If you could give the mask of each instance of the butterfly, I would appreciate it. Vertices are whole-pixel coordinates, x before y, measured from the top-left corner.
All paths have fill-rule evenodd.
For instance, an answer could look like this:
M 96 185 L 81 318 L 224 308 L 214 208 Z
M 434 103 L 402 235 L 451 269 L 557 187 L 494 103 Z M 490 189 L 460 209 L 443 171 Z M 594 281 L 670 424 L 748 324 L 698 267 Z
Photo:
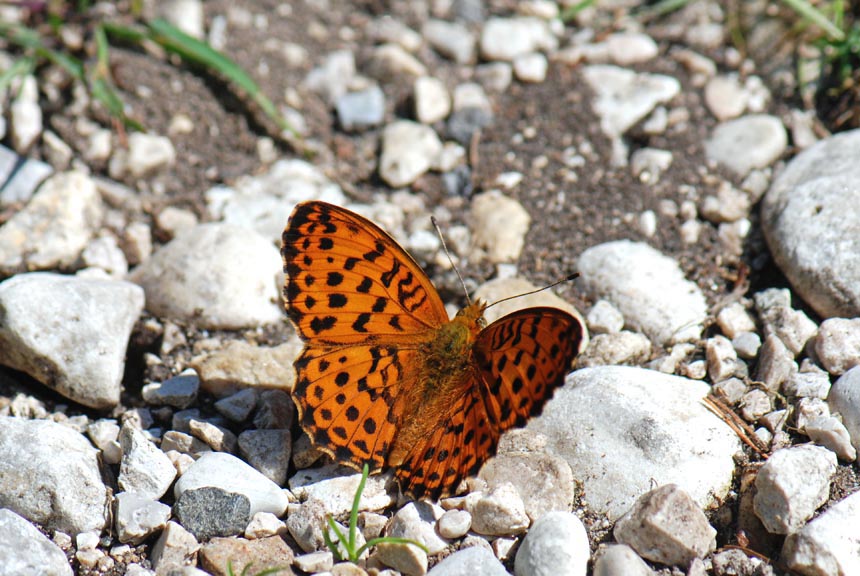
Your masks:
M 529 417 L 539 414 L 556 387 L 561 385 L 582 344 L 584 329 L 581 321 L 563 310 L 537 306 L 511 313 L 488 325 L 482 316 L 487 304 L 479 300 L 468 305 L 450 320 L 439 294 L 420 266 L 383 230 L 365 218 L 341 207 L 316 200 L 297 204 L 283 233 L 282 257 L 287 278 L 284 289 L 287 313 L 306 346 L 294 365 L 298 376 L 292 393 L 301 426 L 316 447 L 338 461 L 359 470 L 366 462 L 373 474 L 392 467 L 405 496 L 436 499 L 451 494 L 465 477 L 475 475 L 485 460 L 494 455 L 502 431 L 524 425 Z

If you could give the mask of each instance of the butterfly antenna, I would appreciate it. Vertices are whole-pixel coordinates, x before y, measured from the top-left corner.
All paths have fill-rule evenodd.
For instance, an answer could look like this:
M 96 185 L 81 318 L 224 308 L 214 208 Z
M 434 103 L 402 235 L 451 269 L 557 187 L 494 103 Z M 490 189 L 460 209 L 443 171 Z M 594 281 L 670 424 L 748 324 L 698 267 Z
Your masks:
M 580 273 L 572 273 L 564 278 L 546 286 L 527 292 L 503 298 L 487 305 L 486 309 L 509 300 L 541 292 L 554 287 L 565 282 L 571 281 L 579 277 Z
M 468 304 L 472 303 L 465 283 L 463 278 L 454 262 L 452 257 L 448 249 L 440 227 L 437 222 L 435 216 L 431 216 L 431 221 L 440 239 L 442 247 L 458 278 L 463 288 Z

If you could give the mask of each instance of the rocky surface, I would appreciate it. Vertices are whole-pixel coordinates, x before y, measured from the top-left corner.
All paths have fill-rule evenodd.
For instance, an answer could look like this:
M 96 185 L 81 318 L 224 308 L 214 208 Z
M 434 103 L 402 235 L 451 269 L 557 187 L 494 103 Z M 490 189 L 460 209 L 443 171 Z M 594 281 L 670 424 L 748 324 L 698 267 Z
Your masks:
M 357 2 L 344 5 L 183 0 L 158 3 L 158 14 L 237 59 L 277 104 L 300 136 L 279 134 L 238 101 L 225 103 L 209 83 L 153 52 L 112 49 L 111 72 L 130 113 L 148 132 L 117 131 L 83 89 L 71 89 L 53 64 L 16 78 L 0 92 L 0 541 L 0 574 L 218 574 L 279 567 L 284 574 L 587 574 L 736 574 L 860 574 L 856 459 L 860 444 L 860 357 L 856 131 L 830 136 L 791 93 L 798 81 L 757 58 L 753 34 L 748 59 L 729 44 L 733 22 L 717 2 L 700 1 L 646 22 L 626 3 L 593 6 L 562 22 L 570 2 Z M 329 532 L 328 517 L 348 535 L 349 513 L 361 476 L 322 457 L 294 421 L 292 364 L 303 346 L 282 312 L 280 234 L 295 204 L 312 198 L 343 205 L 384 227 L 426 269 L 452 313 L 466 302 L 452 261 L 473 297 L 495 302 L 579 272 L 578 280 L 488 308 L 488 321 L 525 306 L 558 306 L 578 315 L 591 331 L 578 364 L 538 417 L 502 437 L 497 453 L 457 496 L 433 502 L 403 500 L 390 472 L 369 477 L 359 502 L 356 547 L 382 536 L 419 542 L 392 541 L 363 550 L 356 565 L 341 559 L 349 544 Z M 19 54 L 0 46 L 0 73 Z M 429 217 L 438 220 L 450 253 L 446 255 Z M 87 35 L 70 26 L 64 47 Z M 16 5 L 3 18 L 26 18 Z

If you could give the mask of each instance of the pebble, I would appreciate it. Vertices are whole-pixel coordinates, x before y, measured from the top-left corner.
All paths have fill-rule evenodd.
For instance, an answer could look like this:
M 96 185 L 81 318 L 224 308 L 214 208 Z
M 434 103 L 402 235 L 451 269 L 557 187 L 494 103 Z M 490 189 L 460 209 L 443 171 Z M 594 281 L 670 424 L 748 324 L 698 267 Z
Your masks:
M 168 0 L 159 4 L 158 9 L 159 16 L 165 19 L 183 32 L 195 38 L 200 40 L 204 39 L 204 15 L 203 2 L 200 0 Z
M 166 455 L 152 443 L 143 431 L 127 423 L 121 429 L 119 439 L 123 453 L 118 480 L 118 485 L 121 490 L 128 492 L 134 492 L 141 496 L 157 500 L 165 494 L 176 476 L 176 470 Z
M 860 173 L 856 160 L 860 139 L 860 130 L 852 130 L 828 138 L 807 149 L 792 159 L 773 182 L 761 203 L 762 228 L 773 258 L 799 295 L 823 318 L 837 317 L 854 318 L 860 315 L 860 238 L 844 232 L 860 227 L 860 211 L 856 210 L 856 197 L 854 186 Z
M 490 62 L 492 63 L 481 64 L 475 68 L 475 78 L 486 90 L 500 94 L 505 92 L 511 84 L 513 76 L 513 70 L 511 64 L 504 62 Z
M 476 39 L 466 26 L 460 23 L 436 19 L 430 19 L 422 26 L 422 34 L 430 46 L 442 55 L 452 60 L 458 64 L 469 64 L 475 59 L 476 45 Z
M 122 455 L 122 451 L 118 440 L 120 429 L 115 420 L 111 419 L 100 419 L 87 426 L 87 434 L 93 443 L 101 452 L 101 457 L 106 464 L 114 465 L 119 464 Z
M 408 576 L 422 576 L 427 573 L 428 561 L 427 554 L 421 549 L 416 546 L 407 543 L 395 542 L 381 542 L 376 546 L 376 550 L 374 556 L 382 564 Z
M 417 77 L 413 85 L 413 96 L 415 112 L 415 117 L 421 124 L 430 124 L 445 119 L 451 111 L 451 97 L 444 83 L 437 78 L 430 76 Z
M 472 516 L 472 531 L 485 535 L 505 536 L 523 533 L 529 528 L 530 520 L 526 513 L 524 503 L 515 486 L 508 482 L 500 484 L 474 501 L 467 501 L 467 510 Z
M 673 484 L 666 484 L 652 490 L 639 497 L 631 510 L 616 522 L 613 533 L 618 542 L 629 546 L 646 559 L 672 566 L 687 567 L 695 558 L 703 558 L 716 548 L 716 531 L 708 522 L 707 518 L 694 500 L 683 489 Z
M 712 382 L 719 382 L 734 375 L 737 362 L 737 355 L 730 340 L 724 336 L 719 335 L 708 339 L 706 343 L 706 352 L 708 375 Z
M 292 365 L 301 352 L 304 343 L 296 336 L 283 344 L 275 347 L 263 347 L 239 340 L 227 341 L 222 348 L 193 358 L 190 365 L 199 375 L 202 389 L 218 398 L 222 398 L 238 392 L 243 388 L 274 389 L 291 390 L 295 380 L 295 372 Z
M 561 576 L 585 576 L 590 555 L 588 535 L 581 521 L 575 514 L 569 512 L 553 511 L 536 520 L 517 551 L 514 565 L 516 575 L 521 576 L 543 574 L 555 574 Z
M 200 384 L 200 378 L 195 374 L 181 374 L 163 382 L 147 384 L 142 389 L 142 397 L 147 403 L 158 406 L 166 405 L 181 409 L 185 409 L 196 401 Z
M 816 334 L 818 327 L 803 311 L 791 308 L 790 302 L 791 296 L 788 289 L 771 288 L 754 294 L 754 299 L 764 330 L 765 337 L 772 334 L 777 336 L 791 353 L 796 357 L 802 352 L 807 344 Z
M 322 550 L 296 556 L 294 564 L 300 570 L 307 573 L 316 573 L 325 572 L 331 570 L 334 562 L 332 553 L 328 550 Z
M 290 505 L 285 524 L 289 533 L 303 551 L 312 552 L 326 547 L 323 530 L 327 525 L 327 519 L 328 515 L 322 502 L 311 498 L 299 504 Z
M 843 318 L 831 318 L 824 321 L 820 326 L 814 342 L 816 357 L 827 371 L 836 376 L 841 375 L 850 369 L 860 364 L 860 318 L 847 319 Z
M 637 150 L 631 155 L 631 173 L 645 183 L 656 184 L 664 172 L 669 169 L 674 159 L 674 155 L 671 151 L 645 147 Z
M 531 222 L 531 217 L 524 207 L 516 200 L 497 191 L 489 191 L 473 197 L 471 205 L 471 214 L 469 220 L 471 226 L 474 245 L 486 251 L 488 259 L 493 263 L 516 262 L 521 254 Z
M 384 44 L 374 49 L 367 64 L 367 71 L 369 75 L 382 82 L 392 82 L 404 77 L 418 77 L 427 75 L 428 71 L 425 65 L 415 57 L 397 44 Z
M 743 304 L 739 302 L 734 302 L 721 309 L 717 315 L 717 324 L 724 335 L 733 340 L 740 332 L 755 332 L 756 328 L 755 322 L 748 312 Z
M 721 121 L 729 120 L 738 117 L 746 110 L 749 96 L 736 74 L 720 76 L 715 76 L 709 79 L 704 89 L 704 103 L 715 117 Z
M 750 198 L 746 193 L 723 181 L 718 187 L 716 195 L 708 195 L 704 198 L 700 211 L 701 216 L 712 223 L 727 223 L 736 222 L 749 215 L 751 206 Z
M 222 489 L 214 487 L 200 487 L 202 488 L 184 490 L 175 503 L 173 511 L 178 521 L 199 541 L 205 541 L 215 537 L 232 536 L 243 533 L 250 519 L 250 502 L 248 497 L 242 494 L 228 492 Z
M 121 492 L 115 496 L 115 515 L 114 520 L 117 537 L 121 543 L 129 543 L 136 546 L 140 544 L 153 534 L 163 529 L 170 518 L 171 512 L 171 507 L 151 498 L 134 492 Z
M 58 173 L 47 179 L 24 208 L 14 214 L 0 229 L 0 275 L 9 276 L 20 271 L 62 268 L 71 268 L 92 237 L 95 228 L 102 220 L 104 209 L 101 199 L 91 178 L 79 172 Z
M 313 500 L 322 503 L 327 513 L 337 516 L 351 511 L 354 496 L 361 478 L 361 474 L 350 468 L 333 464 L 318 468 L 301 470 L 289 479 L 290 490 L 300 501 Z M 359 504 L 359 510 L 381 510 L 393 504 L 395 499 L 385 490 L 386 476 L 374 474 L 367 479 Z
M 200 545 L 193 535 L 176 522 L 170 521 L 167 525 L 150 551 L 149 558 L 151 564 L 157 574 L 170 574 L 173 570 L 182 571 L 188 564 L 188 560 L 196 557 Z
M 829 375 L 825 371 L 818 369 L 802 372 L 792 373 L 782 387 L 782 393 L 791 398 L 803 398 L 808 397 L 826 399 L 831 386 Z
M 848 431 L 840 420 L 832 416 L 822 416 L 811 419 L 804 427 L 804 431 L 810 438 L 813 442 L 830 450 L 836 454 L 838 458 L 850 462 L 856 460 L 857 452 L 851 444 L 851 440 Z
M 562 457 L 539 450 L 519 450 L 515 449 L 505 450 L 501 445 L 498 454 L 483 465 L 478 477 L 485 481 L 490 490 L 506 483 L 512 484 L 517 490 L 523 502 L 526 514 L 532 522 L 553 510 L 570 511 L 574 498 L 574 476 L 569 464 Z
M 465 147 L 469 146 L 474 134 L 479 133 L 484 128 L 492 125 L 494 118 L 492 112 L 478 107 L 458 107 L 455 102 L 455 111 L 449 116 L 446 127 L 448 137 Z
M 640 558 L 632 548 L 623 544 L 600 545 L 595 555 L 593 576 L 650 576 L 654 574 L 650 567 Z
M 156 229 L 169 239 L 173 238 L 182 231 L 192 228 L 198 224 L 198 218 L 192 211 L 171 206 L 167 206 L 158 212 L 154 218 Z
M 42 140 L 45 158 L 50 166 L 59 171 L 64 171 L 68 169 L 74 156 L 73 149 L 55 133 L 50 130 L 45 130 L 42 135 Z
M 225 491 L 244 495 L 250 502 L 249 514 L 252 515 L 262 511 L 281 516 L 286 509 L 288 498 L 278 486 L 246 463 L 228 453 L 210 452 L 202 455 L 177 481 L 174 486 L 174 495 L 178 500 L 184 491 L 207 487 L 215 487 Z
M 0 416 L 0 509 L 8 509 L 49 531 L 58 530 L 72 535 L 92 530 L 101 531 L 107 523 L 105 505 L 108 495 L 99 470 L 98 452 L 82 435 L 67 427 L 48 420 L 29 420 Z
M 240 538 L 230 538 L 218 537 L 214 538 L 201 549 L 199 555 L 199 564 L 202 569 L 203 574 L 230 574 L 223 569 L 231 563 L 235 574 L 277 574 L 290 576 L 294 573 L 288 568 L 294 562 L 294 554 L 289 545 L 279 536 L 253 540 L 248 540 Z
M 237 448 L 237 439 L 234 433 L 226 428 L 207 421 L 193 419 L 189 421 L 189 432 L 196 438 L 202 441 L 218 452 L 235 453 Z
M 447 511 L 441 516 L 437 522 L 437 529 L 440 536 L 449 539 L 456 539 L 462 537 L 468 532 L 471 526 L 471 514 L 464 510 L 451 509 Z
M 704 383 L 640 368 L 608 366 L 582 369 L 570 374 L 565 384 L 546 405 L 541 415 L 530 420 L 525 429 L 543 434 L 548 438 L 548 450 L 564 458 L 582 481 L 586 503 L 593 512 L 617 518 L 629 510 L 638 496 L 652 487 L 653 482 L 678 484 L 704 508 L 723 496 L 730 490 L 734 469 L 733 455 L 740 447 L 737 435 L 700 403 L 711 387 Z M 708 444 L 702 444 L 699 438 L 709 438 Z
M 231 395 L 216 401 L 214 407 L 219 413 L 230 421 L 239 423 L 246 420 L 257 405 L 258 397 L 258 392 L 250 387 L 239 391 Z
M 307 76 L 304 81 L 307 88 L 321 96 L 330 106 L 334 106 L 338 99 L 346 93 L 355 76 L 356 71 L 355 58 L 352 50 L 345 49 L 332 52 L 326 56 L 323 64 L 313 69 Z
M 860 524 L 860 492 L 856 492 L 835 503 L 813 520 L 787 537 L 782 549 L 782 557 L 789 569 L 805 575 L 832 575 L 857 573 L 860 568 L 860 549 L 857 545 L 860 534 L 857 529 Z
M 165 453 L 169 453 L 170 451 L 174 451 L 192 456 L 197 456 L 203 452 L 212 452 L 211 447 L 204 442 L 188 434 L 174 430 L 171 430 L 164 433 L 162 437 L 161 448 Z
M 827 399 L 827 404 L 832 412 L 840 415 L 843 423 L 851 438 L 851 443 L 855 450 L 860 450 L 860 365 L 847 371 L 833 383 Z
M 800 445 L 775 451 L 759 470 L 755 480 L 756 492 L 754 499 L 754 509 L 756 514 L 770 533 L 779 534 L 789 534 L 800 529 L 819 507 L 827 501 L 832 476 L 836 472 L 837 460 L 833 452 L 819 446 Z
M 554 51 L 558 45 L 558 41 L 545 21 L 532 17 L 499 18 L 494 16 L 486 21 L 481 32 L 480 43 L 481 56 L 487 60 L 513 61 L 517 56 L 537 51 Z
M 740 400 L 741 416 L 749 422 L 756 422 L 764 415 L 772 410 L 771 399 L 767 392 L 759 389 L 754 389 L 745 393 Z
M 758 334 L 754 332 L 739 332 L 732 340 L 732 344 L 739 357 L 746 360 L 754 359 L 758 354 L 761 344 L 761 340 Z
M 600 119 L 601 128 L 604 134 L 610 138 L 617 138 L 648 115 L 660 104 L 667 103 L 680 93 L 681 87 L 677 79 L 663 75 L 638 73 L 628 69 L 610 65 L 590 65 L 583 68 L 583 77 L 595 94 L 595 99 L 592 104 L 594 110 Z
M 705 142 L 705 153 L 708 160 L 724 166 L 740 177 L 746 176 L 752 169 L 770 166 L 783 154 L 788 145 L 786 129 L 778 117 L 760 114 L 752 114 L 722 123 L 716 127 L 711 135 Z
M 45 272 L 35 272 L 16 275 L 0 284 L 0 315 L 3 319 L 0 329 L 0 363 L 24 372 L 70 399 L 93 408 L 111 408 L 119 403 L 127 343 L 134 326 L 143 309 L 144 295 L 138 286 L 122 281 L 80 278 Z
M 383 131 L 382 142 L 382 150 L 379 167 L 380 176 L 387 184 L 394 188 L 404 187 L 412 183 L 429 170 L 436 160 L 442 150 L 442 144 L 434 130 L 422 124 L 406 120 L 399 120 L 387 125 Z
M 214 219 L 221 219 L 226 223 L 254 230 L 279 246 L 284 226 L 297 203 L 309 200 L 319 200 L 340 205 L 347 204 L 347 199 L 340 187 L 327 178 L 318 167 L 301 160 L 278 160 L 265 172 L 260 174 L 240 176 L 231 187 L 220 185 L 212 188 L 205 193 L 208 208 Z
M 20 84 L 16 95 L 9 108 L 10 130 L 11 141 L 15 151 L 21 154 L 27 153 L 41 134 L 43 127 L 42 109 L 39 103 L 39 88 L 35 77 L 28 74 L 20 78 Z
M 773 335 L 769 335 L 765 339 L 759 352 L 759 360 L 755 379 L 762 382 L 769 391 L 774 392 L 779 390 L 781 386 L 797 368 L 793 359 L 793 355 L 785 346 L 780 339 Z
M 826 416 L 831 416 L 830 412 L 829 405 L 821 399 L 815 398 L 800 398 L 795 405 L 795 426 L 801 433 L 805 433 L 806 424 L 819 417 Z
M 425 546 L 431 555 L 439 553 L 446 549 L 449 543 L 437 534 L 436 525 L 444 513 L 440 507 L 424 502 L 411 502 L 399 509 L 391 519 L 386 528 L 386 536 L 397 538 L 404 538 L 414 540 Z
M 128 262 L 115 237 L 107 235 L 99 237 L 91 240 L 81 254 L 81 260 L 84 266 L 91 268 L 97 268 L 103 271 L 113 278 L 118 279 L 123 279 L 126 275 L 128 271 Z
M 170 139 L 164 136 L 139 132 L 132 132 L 128 137 L 128 148 L 127 169 L 134 178 L 142 178 L 153 174 L 166 167 L 174 165 L 176 158 L 176 152 Z
M 598 245 L 588 249 L 581 254 L 577 266 L 581 276 L 577 283 L 593 299 L 607 299 L 623 314 L 627 326 L 644 333 L 659 345 L 698 339 L 701 334 L 707 313 L 707 308 L 703 294 L 694 283 L 686 280 L 676 261 L 662 254 L 646 244 L 622 240 Z
M 251 230 L 220 223 L 210 223 L 197 226 L 182 233 L 160 249 L 147 261 L 132 272 L 128 278 L 144 288 L 148 310 L 155 316 L 192 323 L 201 328 L 218 329 L 237 329 L 280 321 L 282 317 L 279 302 L 276 279 L 282 266 L 279 252 L 268 240 Z M 211 246 L 219 246 L 217 251 L 211 250 Z M 236 270 L 242 270 L 242 274 L 236 274 Z
M 50 165 L 37 160 L 24 158 L 4 146 L 0 145 L 0 208 L 27 203 L 41 183 L 55 172 Z
M 617 333 L 593 335 L 587 348 L 577 359 L 577 367 L 583 367 L 613 365 L 638 365 L 648 360 L 651 355 L 651 341 L 643 334 L 627 331 L 622 331 Z
M 280 430 L 246 430 L 238 435 L 238 448 L 243 458 L 252 466 L 267 478 L 279 486 L 283 485 L 286 481 L 287 470 L 291 453 L 292 440 L 288 429 Z
M 599 299 L 590 309 L 586 317 L 589 329 L 592 334 L 611 334 L 620 332 L 624 326 L 624 318 L 621 312 L 607 300 Z
M 0 571 L 3 576 L 44 574 L 54 576 L 72 576 L 73 571 L 62 549 L 49 539 L 27 520 L 9 509 L 4 508 L 0 510 L 0 533 L 4 534 L 0 542 L 0 557 L 3 561 Z
M 548 68 L 548 60 L 541 52 L 532 52 L 516 56 L 513 61 L 513 71 L 516 78 L 522 82 L 529 83 L 541 83 L 546 79 Z
M 245 538 L 250 539 L 259 539 L 277 535 L 283 535 L 287 532 L 285 523 L 273 514 L 266 512 L 257 512 L 251 519 L 245 529 L 244 534 Z
M 436 565 L 428 572 L 428 576 L 510 576 L 502 564 L 489 549 L 478 546 L 472 546 L 459 550 L 448 556 Z
M 347 131 L 359 131 L 381 125 L 384 119 L 385 111 L 385 96 L 381 88 L 377 84 L 360 91 L 346 93 L 337 99 L 335 107 L 340 127 Z
M 284 429 L 289 430 L 292 426 L 295 409 L 292 399 L 287 393 L 281 390 L 269 389 L 271 390 L 264 390 L 260 393 L 257 411 L 253 419 L 254 426 L 259 429 Z
M 387 15 L 380 18 L 376 18 L 370 21 L 367 26 L 367 30 L 368 36 L 378 43 L 394 43 L 398 44 L 405 49 L 411 52 L 415 52 L 421 47 L 422 39 L 422 35 L 408 27 L 407 25 L 396 19 Z
M 658 44 L 649 36 L 639 32 L 621 32 L 608 35 L 605 41 L 609 57 L 613 63 L 624 66 L 646 62 L 658 56 Z

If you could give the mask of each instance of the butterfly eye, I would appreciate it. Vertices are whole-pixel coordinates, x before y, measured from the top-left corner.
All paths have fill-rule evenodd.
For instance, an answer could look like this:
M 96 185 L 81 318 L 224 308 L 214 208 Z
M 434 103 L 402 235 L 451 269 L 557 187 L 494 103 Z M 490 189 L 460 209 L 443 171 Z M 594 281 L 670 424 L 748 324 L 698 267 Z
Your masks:
M 483 316 L 480 316 L 477 320 L 477 324 L 480 329 L 482 329 L 486 328 L 488 324 L 486 320 Z

